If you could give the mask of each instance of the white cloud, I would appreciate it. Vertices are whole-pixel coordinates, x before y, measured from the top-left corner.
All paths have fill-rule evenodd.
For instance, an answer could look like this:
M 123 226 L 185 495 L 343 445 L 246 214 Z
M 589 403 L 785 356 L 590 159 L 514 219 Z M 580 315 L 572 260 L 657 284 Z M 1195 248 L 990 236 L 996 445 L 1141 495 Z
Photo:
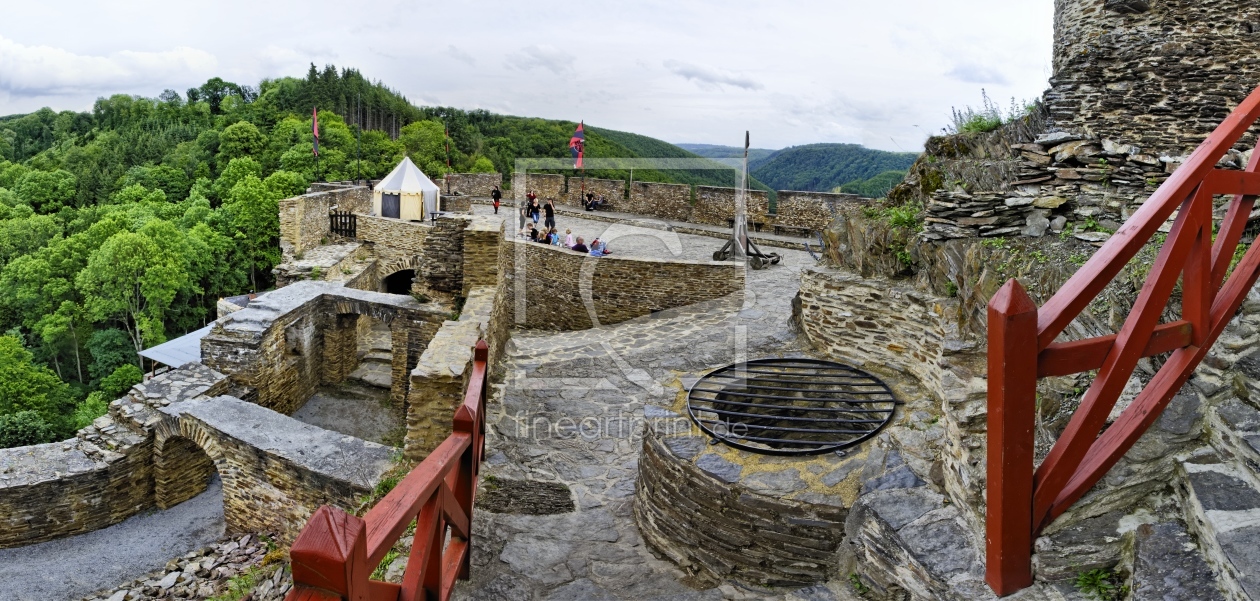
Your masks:
M 558 75 L 565 75 L 572 72 L 575 59 L 573 55 L 563 50 L 545 44 L 543 45 L 531 45 L 509 55 L 506 60 L 506 66 L 524 71 L 540 68 L 551 71 Z
M 15 96 L 47 96 L 80 94 L 88 92 L 120 92 L 132 87 L 150 85 L 167 85 L 172 81 L 211 76 L 218 65 L 216 58 L 205 51 L 183 46 L 160 52 L 118 51 L 106 56 L 80 55 L 52 46 L 26 46 L 0 35 L 0 90 Z
M 445 50 L 445 54 L 455 60 L 466 64 L 470 66 L 474 66 L 476 62 L 474 57 L 452 44 Z
M 1005 85 L 1009 84 L 1009 80 L 1000 72 L 990 67 L 977 64 L 966 63 L 955 66 L 952 70 L 947 73 L 947 76 L 966 83 L 985 84 L 996 84 Z
M 722 70 L 715 69 L 690 63 L 685 63 L 671 59 L 664 61 L 664 66 L 674 74 L 694 82 L 702 88 L 715 89 L 721 89 L 724 84 L 746 90 L 759 90 L 764 89 L 764 85 L 749 77 Z

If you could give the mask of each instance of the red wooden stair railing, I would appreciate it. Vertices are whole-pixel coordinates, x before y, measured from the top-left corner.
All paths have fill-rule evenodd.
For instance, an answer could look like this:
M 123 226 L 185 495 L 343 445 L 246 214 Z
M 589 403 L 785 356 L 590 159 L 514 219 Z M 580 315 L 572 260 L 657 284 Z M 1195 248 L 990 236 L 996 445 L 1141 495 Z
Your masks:
M 292 545 L 290 554 L 294 584 L 285 601 L 403 601 L 448 599 L 457 579 L 468 579 L 472 512 L 479 468 L 484 448 L 484 408 L 486 396 L 487 344 L 479 340 L 475 349 L 473 368 L 462 404 L 454 413 L 454 431 L 361 519 L 332 506 L 319 507 Z M 413 520 L 417 522 L 414 540 L 401 585 L 368 579 Z
M 1260 189 L 1260 151 L 1254 151 L 1245 171 L 1216 169 L 1217 163 L 1260 116 L 1260 87 L 1244 100 L 1185 162 L 1063 286 L 1039 309 L 1016 280 L 1007 281 L 988 305 L 988 437 L 986 547 L 986 580 L 999 596 L 1030 586 L 1032 541 L 1041 530 L 1088 492 L 1140 438 L 1181 388 L 1238 309 L 1260 273 L 1260 252 L 1253 243 L 1226 280 L 1225 276 Z M 1119 334 L 1066 342 L 1054 341 L 1063 331 L 1175 213 L 1176 219 Z M 1100 370 L 1064 431 L 1040 466 L 1033 467 L 1036 379 Z M 1172 352 L 1162 367 L 1114 423 L 1102 433 L 1107 418 L 1141 358 Z M 1159 322 L 1179 278 L 1182 284 L 1181 319 L 1168 323 Z M 1213 195 L 1233 195 L 1217 234 L 1213 239 Z

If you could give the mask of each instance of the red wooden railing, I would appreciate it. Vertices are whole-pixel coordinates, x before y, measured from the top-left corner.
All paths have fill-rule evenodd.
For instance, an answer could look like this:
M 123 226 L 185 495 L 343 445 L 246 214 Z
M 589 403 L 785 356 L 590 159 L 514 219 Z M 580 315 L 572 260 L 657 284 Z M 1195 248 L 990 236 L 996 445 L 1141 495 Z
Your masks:
M 1254 151 L 1245 171 L 1216 169 L 1216 164 L 1260 116 L 1260 87 L 1248 96 L 1184 163 L 1064 285 L 1039 309 L 1016 280 L 1009 280 L 991 299 L 988 309 L 988 396 L 989 414 L 986 537 L 986 581 L 1001 596 L 1031 585 L 1031 541 L 1046 526 L 1090 490 L 1145 432 L 1187 380 L 1237 310 L 1260 273 L 1260 252 L 1253 243 L 1226 281 L 1225 276 L 1260 189 L 1260 150 Z M 1054 340 L 1176 211 L 1178 216 L 1119 334 L 1059 343 Z M 1068 425 L 1040 466 L 1033 470 L 1036 379 L 1095 370 L 1099 370 Z M 1115 403 L 1141 358 L 1172 352 L 1170 358 L 1115 422 L 1099 435 Z M 1180 277 L 1182 285 L 1181 319 L 1163 324 L 1159 320 Z M 1213 239 L 1213 195 L 1233 195 L 1218 233 Z
M 488 353 L 485 341 L 479 341 L 475 347 L 474 362 L 463 404 L 455 411 L 453 432 L 361 519 L 334 507 L 324 506 L 317 510 L 293 544 L 290 553 L 294 586 L 285 601 L 403 601 L 448 599 L 457 579 L 468 579 L 472 512 L 480 462 L 484 451 L 484 416 Z M 417 523 L 414 540 L 401 585 L 368 579 L 414 519 Z

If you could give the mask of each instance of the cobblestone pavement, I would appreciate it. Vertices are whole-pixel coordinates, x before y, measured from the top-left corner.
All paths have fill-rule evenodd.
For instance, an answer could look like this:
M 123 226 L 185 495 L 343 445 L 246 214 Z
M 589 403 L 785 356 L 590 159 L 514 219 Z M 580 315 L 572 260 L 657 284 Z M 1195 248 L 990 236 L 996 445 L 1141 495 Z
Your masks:
M 171 559 L 215 541 L 224 533 L 221 483 L 216 477 L 207 490 L 192 499 L 169 509 L 145 512 L 103 529 L 32 545 L 0 550 L 0 601 L 48 601 L 79 598 L 116 583 L 133 579 L 160 568 Z
M 686 575 L 667 561 L 655 558 L 645 546 L 631 514 L 643 420 L 664 414 L 662 408 L 674 405 L 684 386 L 704 371 L 747 358 L 803 354 L 804 350 L 788 322 L 801 268 L 814 262 L 804 251 L 782 251 L 784 263 L 762 271 L 749 271 L 745 302 L 720 300 L 667 311 L 609 327 L 562 333 L 515 332 L 505 359 L 505 379 L 489 405 L 486 477 L 555 482 L 570 487 L 578 508 L 574 512 L 554 515 L 476 514 L 472 580 L 457 587 L 457 598 L 482 600 L 535 599 L 847 599 L 849 594 L 842 585 L 818 586 L 798 591 L 751 591 L 730 585 L 704 590 L 690 589 Z M 617 237 L 609 246 L 625 255 L 707 259 L 722 243 L 712 238 L 650 231 Z M 631 230 L 614 224 L 567 219 L 560 224 L 586 236 Z

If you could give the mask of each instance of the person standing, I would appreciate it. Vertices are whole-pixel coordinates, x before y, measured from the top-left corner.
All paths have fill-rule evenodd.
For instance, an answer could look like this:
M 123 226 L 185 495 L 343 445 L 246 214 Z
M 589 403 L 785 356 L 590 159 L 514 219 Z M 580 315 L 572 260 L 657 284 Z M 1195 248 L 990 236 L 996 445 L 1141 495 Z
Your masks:
M 549 198 L 544 206 L 545 214 L 545 220 L 544 227 L 552 229 L 556 228 L 555 215 L 555 208 L 553 199 Z
M 540 217 L 541 208 L 536 196 L 531 199 L 529 209 L 531 218 L 534 224 L 537 225 L 539 221 Z
M 518 234 L 525 235 L 525 226 L 528 219 L 529 211 L 528 205 L 524 202 L 522 202 L 518 212 L 520 227 L 519 225 Z
M 491 191 L 491 195 L 494 212 L 497 216 L 501 202 L 502 196 L 499 186 L 495 185 Z

